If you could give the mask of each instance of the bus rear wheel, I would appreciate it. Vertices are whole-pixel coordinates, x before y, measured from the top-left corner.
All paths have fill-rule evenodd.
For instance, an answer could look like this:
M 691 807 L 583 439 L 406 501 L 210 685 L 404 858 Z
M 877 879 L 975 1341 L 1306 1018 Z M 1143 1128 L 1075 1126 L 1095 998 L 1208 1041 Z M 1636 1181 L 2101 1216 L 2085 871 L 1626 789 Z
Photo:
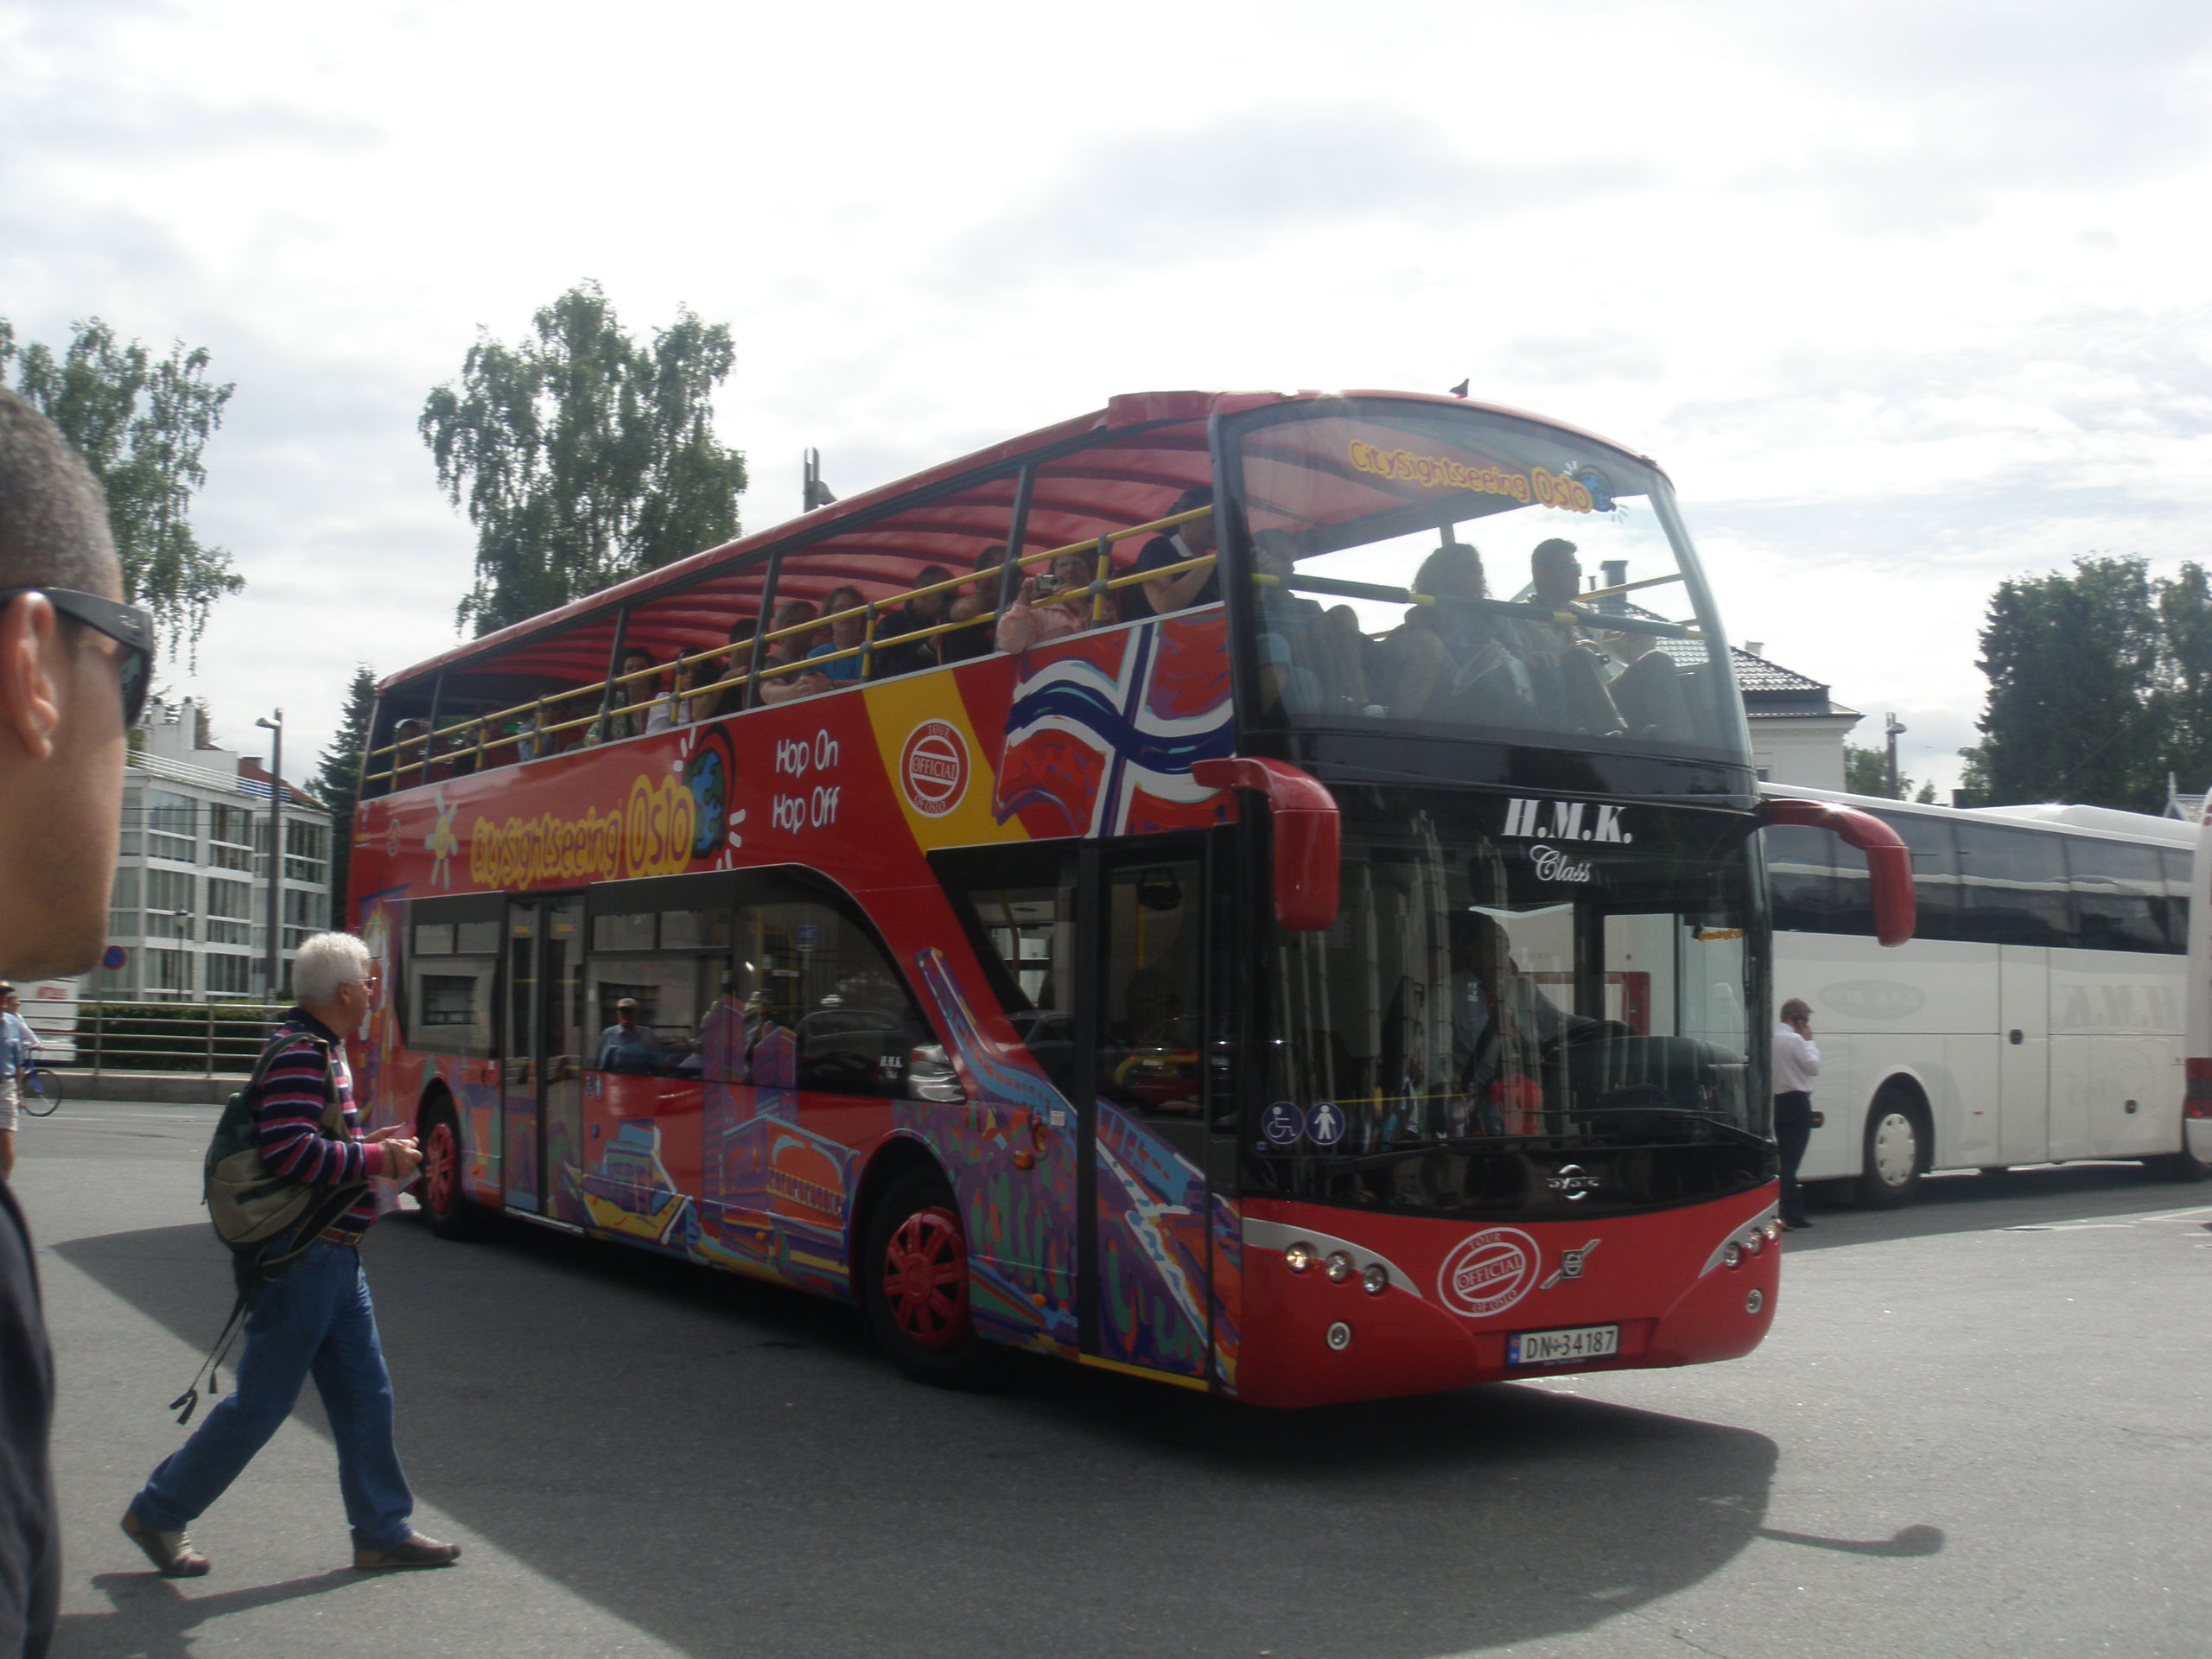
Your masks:
M 1878 1096 L 1867 1117 L 1862 1166 L 1857 1194 L 1859 1204 L 1867 1208 L 1889 1209 L 1904 1206 L 1916 1198 L 1926 1160 L 1925 1136 L 1920 1116 L 1908 1101 L 1892 1090 Z
M 969 1307 L 968 1251 L 956 1196 L 935 1167 L 916 1167 L 894 1179 L 871 1219 L 862 1267 L 862 1285 L 868 1321 L 878 1343 L 901 1370 L 918 1380 L 940 1386 L 971 1388 L 988 1382 L 995 1369 L 998 1350 L 975 1333 Z
M 474 1237 L 481 1230 L 481 1213 L 467 1195 L 463 1180 L 461 1146 L 455 1114 L 449 1102 L 442 1099 L 425 1109 L 420 1117 L 422 1166 L 416 1193 L 435 1236 L 454 1240 Z

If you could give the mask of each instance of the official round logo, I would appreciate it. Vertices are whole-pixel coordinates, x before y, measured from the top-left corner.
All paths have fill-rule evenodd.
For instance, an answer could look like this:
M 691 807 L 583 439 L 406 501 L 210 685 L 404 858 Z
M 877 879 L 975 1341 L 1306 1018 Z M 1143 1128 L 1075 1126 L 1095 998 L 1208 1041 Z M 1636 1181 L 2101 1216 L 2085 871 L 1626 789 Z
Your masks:
M 906 741 L 899 762 L 899 782 L 907 802 L 918 813 L 932 817 L 943 816 L 956 808 L 964 796 L 969 771 L 967 747 L 959 730 L 945 721 L 930 719 L 915 728 Z
M 1534 1285 L 1540 1263 L 1540 1248 L 1529 1235 L 1511 1228 L 1491 1228 L 1465 1239 L 1446 1259 L 1439 1273 L 1438 1291 L 1443 1302 L 1455 1312 L 1470 1318 L 1484 1318 L 1503 1311 L 1520 1300 Z

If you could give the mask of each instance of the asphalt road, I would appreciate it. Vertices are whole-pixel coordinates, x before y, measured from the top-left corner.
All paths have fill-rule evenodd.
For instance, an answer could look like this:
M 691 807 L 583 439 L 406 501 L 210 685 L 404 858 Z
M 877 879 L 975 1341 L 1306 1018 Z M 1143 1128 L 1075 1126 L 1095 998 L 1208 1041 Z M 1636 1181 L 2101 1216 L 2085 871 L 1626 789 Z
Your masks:
M 1125 1379 L 1038 1362 L 993 1396 L 949 1395 L 906 1382 L 870 1351 L 850 1312 L 730 1278 L 518 1227 L 483 1244 L 442 1244 L 411 1217 L 381 1224 L 366 1248 L 423 1529 L 467 1545 L 458 1570 L 382 1578 L 353 1574 L 326 1431 L 313 1397 L 194 1533 L 215 1570 L 178 1585 L 155 1578 L 115 1524 L 132 1491 L 182 1435 L 167 1412 L 229 1306 L 227 1268 L 197 1205 L 197 1167 L 213 1110 L 73 1103 L 23 1129 L 17 1184 L 36 1227 L 63 1390 L 55 1452 L 68 1535 L 61 1656 L 313 1659 L 326 1655 L 747 1656 L 747 1659 L 1175 1656 L 1402 1659 L 1470 1652 L 1557 1656 L 2206 1656 L 2212 1637 L 2212 1190 L 2161 1185 L 2122 1165 L 1940 1179 L 1921 1207 L 1888 1216 L 1818 1210 L 1814 1230 L 1793 1236 L 1777 1323 L 1758 1354 L 1727 1365 L 1526 1383 L 1294 1415 L 1263 1414 Z

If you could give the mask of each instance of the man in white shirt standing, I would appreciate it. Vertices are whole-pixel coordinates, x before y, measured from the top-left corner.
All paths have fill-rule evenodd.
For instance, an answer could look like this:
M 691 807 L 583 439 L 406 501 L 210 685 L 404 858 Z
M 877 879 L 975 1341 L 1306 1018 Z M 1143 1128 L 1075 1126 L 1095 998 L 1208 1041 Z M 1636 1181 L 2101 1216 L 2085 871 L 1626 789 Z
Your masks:
M 1804 1214 L 1796 1173 L 1808 1144 L 1813 1122 L 1810 1086 L 1820 1068 L 1819 1051 L 1812 1040 L 1809 1004 L 1795 997 L 1782 1004 L 1773 1040 L 1773 1080 L 1775 1090 L 1775 1131 L 1781 1154 L 1779 1217 L 1784 1229 L 1799 1230 L 1813 1225 Z

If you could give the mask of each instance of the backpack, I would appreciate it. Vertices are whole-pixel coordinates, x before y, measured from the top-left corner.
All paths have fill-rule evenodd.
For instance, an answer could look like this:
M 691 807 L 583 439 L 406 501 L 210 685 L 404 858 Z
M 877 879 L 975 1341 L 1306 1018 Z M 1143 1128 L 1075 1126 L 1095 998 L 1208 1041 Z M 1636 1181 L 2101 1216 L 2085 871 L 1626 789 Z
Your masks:
M 317 1038 L 297 1035 L 271 1040 L 263 1052 L 245 1087 L 230 1096 L 204 1160 L 204 1200 L 218 1235 L 232 1251 L 241 1290 L 279 1278 L 321 1231 L 353 1206 L 367 1186 L 365 1182 L 325 1189 L 271 1173 L 262 1163 L 255 1112 L 271 1062 L 304 1042 L 322 1058 L 325 1069 L 325 1108 L 320 1128 L 327 1139 L 346 1138 L 343 1108 L 330 1082 L 329 1046 Z M 269 1245 L 289 1232 L 296 1234 L 283 1248 L 270 1251 Z
M 170 1402 L 170 1409 L 181 1409 L 179 1424 L 188 1423 L 199 1402 L 198 1377 L 207 1375 L 211 1394 L 219 1388 L 215 1370 L 262 1287 L 281 1277 L 320 1236 L 357 1204 L 368 1182 L 323 1188 L 270 1173 L 261 1160 L 255 1111 L 271 1062 L 305 1042 L 324 1060 L 325 1102 L 320 1132 L 330 1140 L 346 1138 L 343 1107 L 331 1082 L 329 1045 L 312 1036 L 290 1033 L 270 1040 L 263 1052 L 246 1085 L 228 1098 L 203 1162 L 203 1199 L 218 1235 L 230 1249 L 237 1299 L 217 1342 L 185 1393 Z

